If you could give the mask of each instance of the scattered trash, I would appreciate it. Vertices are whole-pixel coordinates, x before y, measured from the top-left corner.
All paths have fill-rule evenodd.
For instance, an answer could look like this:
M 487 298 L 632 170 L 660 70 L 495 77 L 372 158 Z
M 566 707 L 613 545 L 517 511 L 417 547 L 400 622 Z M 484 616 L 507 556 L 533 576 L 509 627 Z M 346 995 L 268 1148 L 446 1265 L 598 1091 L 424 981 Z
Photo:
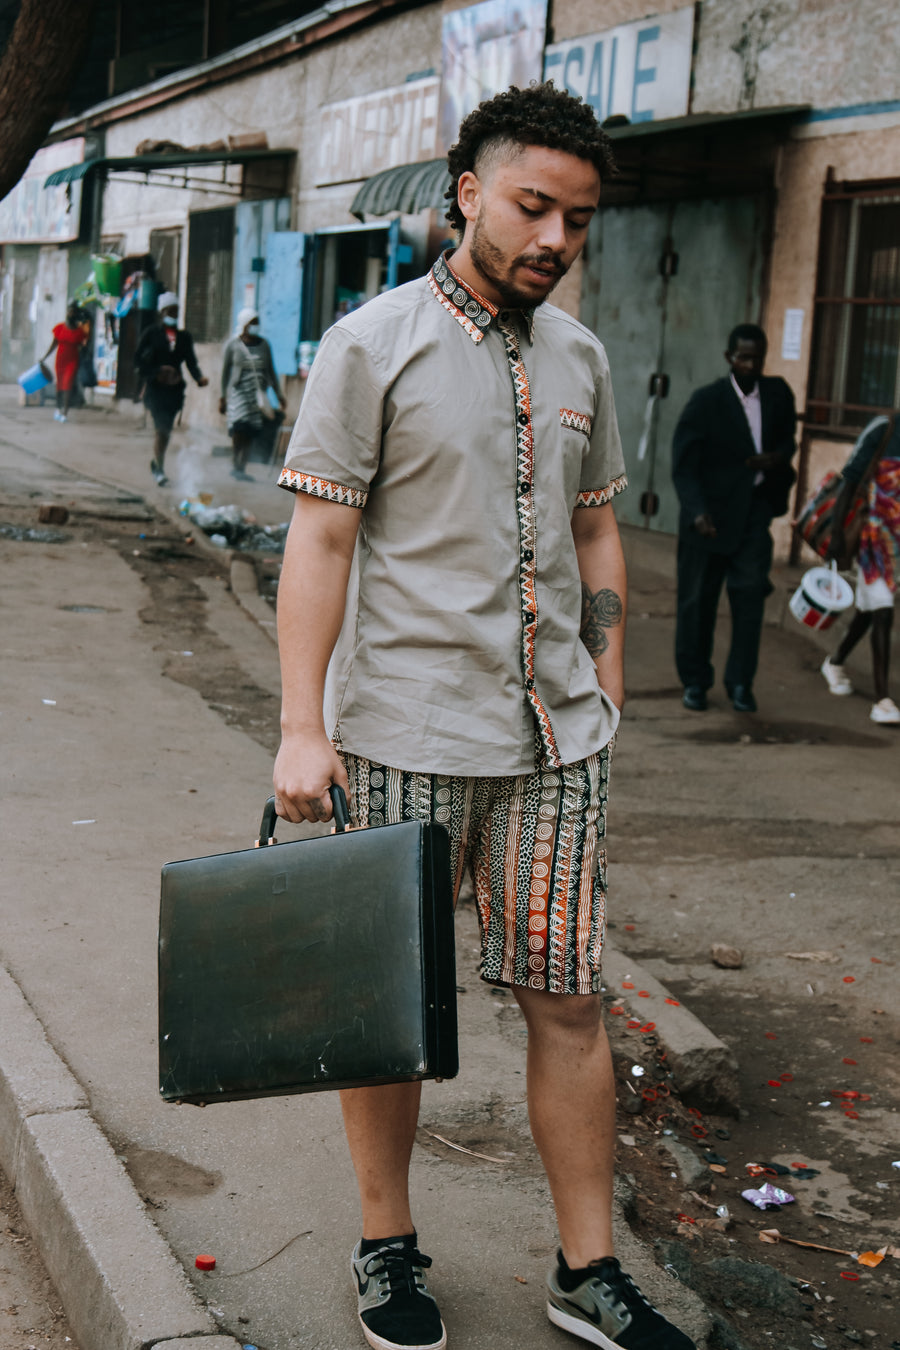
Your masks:
M 725 969 L 742 969 L 744 959 L 742 951 L 736 947 L 725 944 L 713 944 L 710 952 L 712 961 L 717 967 Z
M 855 977 L 851 975 L 843 977 L 843 982 L 848 983 L 855 982 Z
M 638 1065 L 633 1065 L 631 1070 L 631 1074 L 636 1077 L 643 1077 L 646 1071 L 642 1066 Z
M 519 1275 L 515 1275 L 514 1277 L 517 1282 L 524 1285 L 528 1283 L 528 1279 Z
M 832 951 L 820 951 L 786 952 L 785 956 L 791 959 L 812 961 L 818 963 L 837 963 L 840 958 Z
M 718 1127 L 714 1132 L 717 1138 L 724 1141 L 730 1140 L 731 1136 L 730 1131 L 723 1127 Z
M 794 1202 L 795 1197 L 770 1183 L 766 1183 L 758 1189 L 751 1189 L 741 1192 L 743 1198 L 760 1210 L 776 1209 L 787 1204 Z
M 213 507 L 200 500 L 184 499 L 179 508 L 180 513 L 201 529 L 217 547 L 231 547 L 253 552 L 282 553 L 289 526 L 287 522 L 275 525 L 260 526 L 255 515 L 235 505 Z
M 703 1155 L 708 1164 L 720 1166 L 728 1163 L 728 1158 L 718 1154 L 713 1151 L 708 1151 Z
M 681 1006 L 679 1001 L 672 998 L 666 998 L 665 1001 L 668 1005 L 677 1007 Z
M 68 509 L 64 505 L 53 503 L 42 503 L 38 509 L 38 521 L 43 524 L 63 525 L 68 521 L 69 515 Z
M 19 526 L 0 522 L 0 537 L 22 542 L 59 543 L 68 542 L 71 536 L 60 531 L 56 530 Z
M 618 1138 L 622 1144 L 628 1147 L 635 1147 L 636 1143 L 635 1136 L 628 1134 L 619 1134 Z
M 42 698 L 42 703 L 47 706 L 56 706 L 58 702 L 54 699 Z
M 96 819 L 80 819 L 72 821 L 72 825 L 87 825 L 97 823 Z
M 436 1133 L 426 1129 L 425 1133 L 454 1150 L 459 1151 L 465 1154 L 505 1166 L 507 1160 L 484 1154 L 455 1143 Z
M 195 1259 L 195 1266 L 198 1270 L 205 1271 L 210 1271 L 214 1269 L 216 1265 L 216 1258 L 208 1254 L 198 1254 Z

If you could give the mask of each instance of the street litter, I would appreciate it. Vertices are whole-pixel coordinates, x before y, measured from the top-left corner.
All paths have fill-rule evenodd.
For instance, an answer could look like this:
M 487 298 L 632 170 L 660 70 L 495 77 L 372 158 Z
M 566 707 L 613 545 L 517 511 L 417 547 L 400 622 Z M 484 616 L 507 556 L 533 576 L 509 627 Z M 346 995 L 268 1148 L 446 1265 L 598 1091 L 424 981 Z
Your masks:
M 751 1189 L 741 1192 L 742 1197 L 755 1207 L 761 1210 L 774 1209 L 793 1202 L 796 1198 L 789 1193 L 767 1182 L 758 1189 Z
M 68 542 L 71 536 L 58 530 L 19 526 L 4 523 L 0 523 L 0 536 L 21 542 L 59 543 Z
M 212 542 L 220 547 L 230 547 L 248 551 L 275 553 L 283 553 L 289 523 L 261 527 L 254 515 L 236 505 L 213 507 L 199 500 L 185 499 L 179 507 L 179 511 L 211 538 Z
M 506 1160 L 472 1150 L 466 1147 L 453 1142 L 438 1134 L 426 1129 L 425 1133 L 452 1149 L 459 1151 L 470 1156 L 476 1157 L 502 1165 L 506 1165 Z
M 96 819 L 80 819 L 72 821 L 72 825 L 87 825 L 97 823 Z
M 804 952 L 786 952 L 785 956 L 791 959 L 800 960 L 806 960 L 821 963 L 836 963 L 840 959 L 835 953 L 828 951 L 806 951 Z
M 206 1254 L 198 1254 L 195 1259 L 195 1266 L 198 1270 L 205 1271 L 210 1271 L 216 1268 L 216 1257 Z
M 42 703 L 47 706 L 56 706 L 57 701 L 55 699 L 51 699 L 43 698 Z
M 875 1269 L 886 1257 L 900 1258 L 900 1247 L 886 1245 L 877 1251 L 857 1252 L 784 1236 L 776 1228 L 760 1231 L 759 1237 L 762 1242 L 772 1244 L 785 1243 L 809 1249 L 847 1256 L 864 1266 Z

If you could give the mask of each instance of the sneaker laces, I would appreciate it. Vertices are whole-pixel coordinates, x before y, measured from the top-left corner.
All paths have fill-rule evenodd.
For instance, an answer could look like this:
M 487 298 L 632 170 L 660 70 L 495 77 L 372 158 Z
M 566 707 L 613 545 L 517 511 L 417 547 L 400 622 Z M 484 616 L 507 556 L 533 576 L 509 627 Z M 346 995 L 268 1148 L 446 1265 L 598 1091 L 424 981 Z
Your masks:
M 624 1313 L 633 1318 L 637 1309 L 633 1306 L 636 1299 L 651 1313 L 658 1312 L 636 1284 L 630 1275 L 623 1271 L 616 1259 L 606 1259 L 595 1267 L 596 1277 L 611 1290 L 617 1302 L 616 1313 L 620 1315 Z M 630 1305 L 628 1295 L 632 1296 Z
M 425 1292 L 427 1286 L 420 1270 L 429 1268 L 432 1264 L 431 1258 L 423 1254 L 414 1246 L 405 1246 L 401 1247 L 385 1246 L 371 1253 L 364 1267 L 365 1274 L 375 1276 L 381 1284 L 387 1279 L 391 1295 L 404 1292 L 414 1295 Z M 384 1268 L 378 1270 L 379 1264 Z

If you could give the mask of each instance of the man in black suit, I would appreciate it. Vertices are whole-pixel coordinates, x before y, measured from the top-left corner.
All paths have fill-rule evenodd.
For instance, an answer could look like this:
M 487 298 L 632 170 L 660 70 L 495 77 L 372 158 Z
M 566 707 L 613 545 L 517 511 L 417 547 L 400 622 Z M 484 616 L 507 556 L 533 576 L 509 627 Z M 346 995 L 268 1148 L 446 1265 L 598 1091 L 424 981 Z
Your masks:
M 178 329 L 178 298 L 173 292 L 163 292 L 158 299 L 159 322 L 145 331 L 138 344 L 134 359 L 136 369 L 145 380 L 143 400 L 154 421 L 155 432 L 154 455 L 150 465 L 151 472 L 158 485 L 165 486 L 168 482 L 164 468 L 165 455 L 175 420 L 184 403 L 186 381 L 182 373 L 182 363 L 186 365 L 199 387 L 208 386 L 208 379 L 202 375 L 196 359 L 192 337 L 188 331 Z
M 697 712 L 707 708 L 707 691 L 715 681 L 711 659 L 717 607 L 723 581 L 727 588 L 732 618 L 732 639 L 724 676 L 725 687 L 736 711 L 757 711 L 752 686 L 757 665 L 765 599 L 771 590 L 772 540 L 769 527 L 774 517 L 787 513 L 789 489 L 795 477 L 790 463 L 795 451 L 795 406 L 792 391 L 783 378 L 762 376 L 767 349 L 766 335 L 757 325 L 741 324 L 731 332 L 725 354 L 731 374 L 694 392 L 680 418 L 673 438 L 673 478 L 681 506 L 679 530 L 676 662 L 686 707 Z

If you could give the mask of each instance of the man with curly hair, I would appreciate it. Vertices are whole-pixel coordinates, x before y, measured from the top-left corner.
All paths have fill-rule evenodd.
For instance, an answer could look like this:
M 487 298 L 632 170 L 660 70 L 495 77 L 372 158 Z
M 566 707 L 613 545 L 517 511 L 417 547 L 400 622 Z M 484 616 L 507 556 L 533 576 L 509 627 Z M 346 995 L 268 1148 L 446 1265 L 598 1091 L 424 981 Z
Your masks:
M 330 819 L 332 784 L 350 794 L 354 823 L 364 827 L 422 817 L 448 826 L 455 885 L 471 869 L 482 938 L 481 978 L 512 989 L 528 1028 L 528 1104 L 532 1132 L 547 1172 L 560 1234 L 560 1252 L 549 1282 L 548 1314 L 554 1323 L 595 1345 L 633 1350 L 692 1350 L 692 1343 L 647 1302 L 614 1257 L 611 1226 L 615 1105 L 611 1058 L 601 1018 L 600 965 L 605 913 L 605 820 L 609 761 L 622 703 L 626 573 L 611 500 L 626 484 L 606 355 L 595 335 L 545 300 L 580 252 L 612 162 L 608 143 L 589 106 L 548 84 L 498 94 L 465 118 L 450 156 L 450 217 L 462 239 L 426 276 L 378 297 L 330 328 L 317 355 L 279 482 L 296 495 L 279 591 L 278 616 L 283 678 L 282 742 L 274 774 L 278 813 L 294 822 Z M 363 1334 L 376 1350 L 442 1350 L 447 1333 L 427 1284 L 409 1199 L 408 1174 L 418 1117 L 419 1082 L 342 1092 L 344 1122 L 362 1201 L 362 1234 L 351 1260 Z

